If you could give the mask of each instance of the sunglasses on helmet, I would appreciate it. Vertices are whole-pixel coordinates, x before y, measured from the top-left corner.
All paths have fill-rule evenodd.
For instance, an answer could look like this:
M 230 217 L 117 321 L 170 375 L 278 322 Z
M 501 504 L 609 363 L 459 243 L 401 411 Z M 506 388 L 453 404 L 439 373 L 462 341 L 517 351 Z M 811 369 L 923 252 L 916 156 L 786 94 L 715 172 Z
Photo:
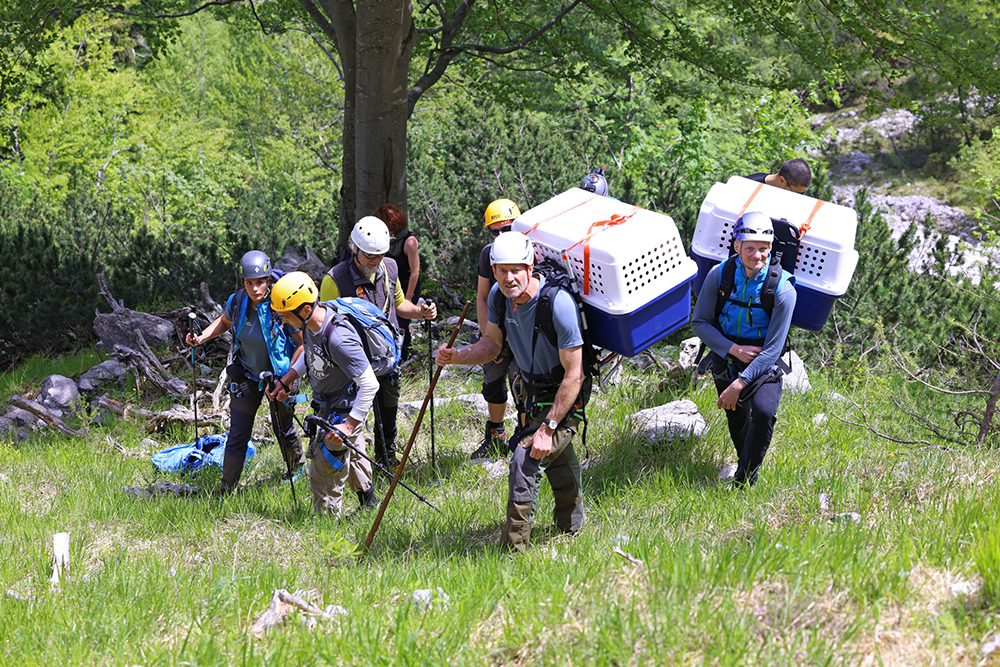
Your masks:
M 498 237 L 502 233 L 511 231 L 512 227 L 511 225 L 506 225 L 499 228 L 490 228 L 489 230 L 491 234 L 494 238 Z

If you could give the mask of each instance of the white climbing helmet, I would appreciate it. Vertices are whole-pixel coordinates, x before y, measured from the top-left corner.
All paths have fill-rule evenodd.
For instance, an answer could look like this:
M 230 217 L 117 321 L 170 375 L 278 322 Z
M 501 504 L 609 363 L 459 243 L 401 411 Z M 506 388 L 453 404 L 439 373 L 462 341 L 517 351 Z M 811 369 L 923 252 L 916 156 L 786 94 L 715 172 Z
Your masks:
M 493 242 L 490 254 L 491 265 L 504 264 L 523 264 L 531 266 L 534 262 L 533 243 L 524 233 L 511 231 L 500 234 Z
M 749 212 L 744 214 L 738 219 L 734 228 L 733 235 L 734 240 L 739 241 L 760 241 L 773 242 L 774 238 L 773 224 L 771 218 L 765 214 L 760 212 Z
M 373 216 L 365 216 L 358 221 L 351 232 L 351 240 L 358 249 L 369 254 L 384 254 L 388 252 L 391 238 L 386 224 L 378 218 Z

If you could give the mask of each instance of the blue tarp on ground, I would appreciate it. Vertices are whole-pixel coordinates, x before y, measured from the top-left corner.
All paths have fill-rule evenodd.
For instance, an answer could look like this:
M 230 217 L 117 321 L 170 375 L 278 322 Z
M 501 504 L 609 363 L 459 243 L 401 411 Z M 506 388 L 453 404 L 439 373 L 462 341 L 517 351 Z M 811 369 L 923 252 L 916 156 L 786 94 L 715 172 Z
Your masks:
M 152 463 L 160 470 L 166 472 L 193 472 L 207 465 L 211 465 L 222 468 L 228 433 L 223 434 L 202 436 L 196 443 L 186 444 L 179 443 L 174 446 L 159 452 L 152 457 Z M 256 455 L 256 449 L 252 442 L 248 441 L 246 459 L 253 459 Z

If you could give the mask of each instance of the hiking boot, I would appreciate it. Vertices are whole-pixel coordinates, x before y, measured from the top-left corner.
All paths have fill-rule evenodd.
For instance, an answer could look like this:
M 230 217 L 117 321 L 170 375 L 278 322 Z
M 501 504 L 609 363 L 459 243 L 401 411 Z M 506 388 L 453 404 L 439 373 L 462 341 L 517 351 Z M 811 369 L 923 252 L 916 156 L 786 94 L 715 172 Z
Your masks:
M 472 460 L 487 458 L 504 458 L 509 451 L 505 432 L 503 424 L 487 421 L 486 424 L 484 438 L 480 443 L 476 450 L 471 453 L 470 458 Z
M 225 455 L 223 463 L 223 471 L 221 483 L 219 490 L 219 495 L 226 495 L 236 490 L 245 465 L 245 459 L 240 459 L 233 456 Z
M 370 509 L 374 508 L 379 504 L 379 500 L 374 491 L 374 484 L 366 491 L 361 491 L 357 492 L 361 509 Z

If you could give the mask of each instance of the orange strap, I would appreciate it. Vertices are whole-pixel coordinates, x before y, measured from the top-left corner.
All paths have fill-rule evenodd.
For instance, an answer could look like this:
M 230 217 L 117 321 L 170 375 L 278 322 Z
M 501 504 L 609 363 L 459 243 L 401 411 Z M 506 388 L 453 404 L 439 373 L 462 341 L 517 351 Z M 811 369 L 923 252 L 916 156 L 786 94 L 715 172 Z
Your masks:
M 758 193 L 761 189 L 764 184 L 759 182 L 758 184 L 737 215 L 735 220 L 738 220 L 745 213 L 747 209 Z
M 592 196 L 565 210 L 539 221 L 524 233 L 528 236 L 539 226 L 545 222 L 565 214 L 591 201 L 600 195 L 593 193 Z
M 818 199 L 815 205 L 804 224 L 800 227 L 798 239 L 801 239 L 811 227 L 811 223 L 814 217 L 823 204 L 827 202 Z
M 623 223 L 640 211 L 640 207 L 635 206 L 629 214 L 625 215 L 613 214 L 610 219 L 594 222 L 590 227 L 585 237 L 564 250 L 564 254 L 580 243 L 584 243 L 583 262 L 584 266 L 583 289 L 584 295 L 589 295 L 590 238 L 600 232 Z

